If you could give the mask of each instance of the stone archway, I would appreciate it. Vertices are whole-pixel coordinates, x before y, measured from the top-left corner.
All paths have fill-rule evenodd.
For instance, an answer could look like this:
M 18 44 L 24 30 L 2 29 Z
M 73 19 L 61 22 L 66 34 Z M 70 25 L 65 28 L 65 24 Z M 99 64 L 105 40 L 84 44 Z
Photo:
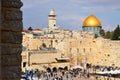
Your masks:
M 21 57 L 22 45 L 21 46 L 22 42 L 22 32 L 21 34 L 23 26 L 22 19 L 22 11 L 19 9 L 21 8 L 23 4 L 22 4 L 21 0 L 0 0 L 0 28 L 1 33 L 0 38 L 1 36 L 0 41 L 0 43 L 1 47 L 0 45 L 1 50 L 0 55 L 0 80 L 20 80 L 21 68 L 21 61 L 22 61 Z

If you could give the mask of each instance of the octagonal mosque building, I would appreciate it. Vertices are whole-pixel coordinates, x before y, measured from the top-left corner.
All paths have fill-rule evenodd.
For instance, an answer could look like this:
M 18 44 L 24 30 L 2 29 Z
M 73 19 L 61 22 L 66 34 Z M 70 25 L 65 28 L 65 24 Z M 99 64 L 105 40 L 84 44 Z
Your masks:
M 83 32 L 92 32 L 98 35 L 99 37 L 100 34 L 99 33 L 101 28 L 102 28 L 100 20 L 95 16 L 93 15 L 91 15 L 86 18 L 85 19 L 83 22 L 82 28 Z

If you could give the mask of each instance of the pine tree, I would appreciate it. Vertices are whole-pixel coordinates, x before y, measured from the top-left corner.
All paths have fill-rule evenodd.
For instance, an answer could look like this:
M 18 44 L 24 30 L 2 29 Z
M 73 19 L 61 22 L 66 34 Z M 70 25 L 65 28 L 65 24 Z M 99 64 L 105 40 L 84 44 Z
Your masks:
M 112 39 L 114 32 L 115 31 L 111 31 L 111 41 Z
M 111 39 L 111 32 L 109 31 L 107 31 L 105 37 L 107 39 Z
M 114 31 L 112 38 L 112 40 L 120 40 L 120 31 L 119 24 Z

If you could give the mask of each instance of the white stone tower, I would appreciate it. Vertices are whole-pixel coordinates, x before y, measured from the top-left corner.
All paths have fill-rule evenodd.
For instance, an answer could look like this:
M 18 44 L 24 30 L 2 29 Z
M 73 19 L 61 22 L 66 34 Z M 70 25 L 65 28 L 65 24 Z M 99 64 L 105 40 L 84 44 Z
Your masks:
M 48 27 L 51 29 L 57 28 L 56 27 L 56 18 L 55 11 L 53 9 L 49 12 L 51 13 L 48 15 L 48 25 L 49 23 Z

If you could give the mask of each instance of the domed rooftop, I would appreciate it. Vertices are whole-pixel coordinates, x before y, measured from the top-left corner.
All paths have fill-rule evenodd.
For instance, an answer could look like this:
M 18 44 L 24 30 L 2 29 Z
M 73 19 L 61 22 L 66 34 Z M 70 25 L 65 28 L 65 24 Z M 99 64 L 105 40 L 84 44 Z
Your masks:
M 55 12 L 53 8 L 52 10 L 51 10 L 49 15 L 55 15 Z
M 93 15 L 88 16 L 86 19 L 85 19 L 83 23 L 83 27 L 93 27 L 93 26 L 97 27 L 101 27 L 101 23 L 99 19 L 95 16 Z

